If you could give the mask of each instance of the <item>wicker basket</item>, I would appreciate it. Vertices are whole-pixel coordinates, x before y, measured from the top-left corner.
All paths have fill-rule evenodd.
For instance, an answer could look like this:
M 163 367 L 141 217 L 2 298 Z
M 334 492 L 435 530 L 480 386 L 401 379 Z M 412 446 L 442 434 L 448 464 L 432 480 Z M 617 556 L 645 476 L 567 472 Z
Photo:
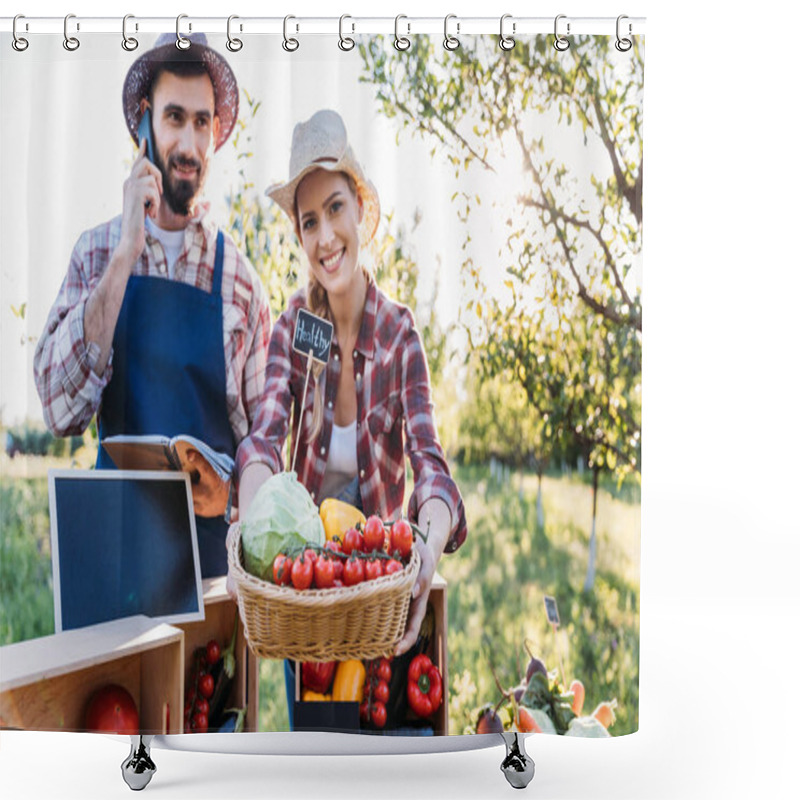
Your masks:
M 300 591 L 261 580 L 244 570 L 239 525 L 233 527 L 228 549 L 229 573 L 237 587 L 239 612 L 250 649 L 259 657 L 273 659 L 292 659 L 300 661 L 339 661 L 351 659 L 369 659 L 392 656 L 396 645 L 404 633 L 413 588 L 420 566 L 420 556 L 414 547 L 411 560 L 404 570 L 350 587 Z

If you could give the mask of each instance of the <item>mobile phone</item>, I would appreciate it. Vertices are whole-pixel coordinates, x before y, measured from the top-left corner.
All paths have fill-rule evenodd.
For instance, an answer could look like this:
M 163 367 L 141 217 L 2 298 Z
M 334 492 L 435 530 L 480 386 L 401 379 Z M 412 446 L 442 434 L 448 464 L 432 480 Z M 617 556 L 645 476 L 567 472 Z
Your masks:
M 146 149 L 145 153 L 147 157 L 151 162 L 155 162 L 155 149 L 153 139 L 153 132 L 150 108 L 146 107 L 142 115 L 138 128 L 138 135 L 140 145 L 143 139 L 146 143 Z
M 146 107 L 142 115 L 138 128 L 139 143 L 145 140 L 146 144 L 145 156 L 152 162 L 155 162 L 155 152 L 152 123 L 150 108 Z M 145 209 L 149 209 L 152 203 L 148 200 L 145 204 Z

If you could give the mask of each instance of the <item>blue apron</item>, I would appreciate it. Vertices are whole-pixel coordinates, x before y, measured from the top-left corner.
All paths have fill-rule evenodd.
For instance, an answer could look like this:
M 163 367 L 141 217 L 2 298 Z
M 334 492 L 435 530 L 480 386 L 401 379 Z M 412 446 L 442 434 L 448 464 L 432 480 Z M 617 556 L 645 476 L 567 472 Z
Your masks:
M 114 435 L 190 435 L 202 440 L 215 450 L 235 457 L 235 441 L 227 411 L 222 297 L 221 292 L 224 243 L 221 230 L 217 235 L 212 292 L 208 293 L 196 287 L 159 277 L 130 275 L 113 340 L 112 378 L 104 391 L 98 417 L 99 440 Z M 227 527 L 223 516 L 212 518 L 196 517 L 202 577 L 218 576 L 227 573 L 226 537 Z M 115 468 L 102 447 L 98 451 L 97 468 Z

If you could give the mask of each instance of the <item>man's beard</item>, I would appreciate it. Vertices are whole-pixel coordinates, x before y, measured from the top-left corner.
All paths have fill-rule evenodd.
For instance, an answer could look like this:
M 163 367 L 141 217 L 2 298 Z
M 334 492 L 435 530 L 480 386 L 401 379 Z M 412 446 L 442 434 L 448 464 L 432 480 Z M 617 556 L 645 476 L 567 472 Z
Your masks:
M 163 180 L 163 199 L 174 214 L 181 216 L 188 216 L 192 211 L 195 199 L 201 192 L 205 178 L 205 171 L 202 164 L 195 160 L 178 154 L 169 157 L 165 167 L 156 144 L 156 160 L 155 164 L 161 172 Z M 198 169 L 196 181 L 173 179 L 171 170 L 177 166 L 186 166 Z

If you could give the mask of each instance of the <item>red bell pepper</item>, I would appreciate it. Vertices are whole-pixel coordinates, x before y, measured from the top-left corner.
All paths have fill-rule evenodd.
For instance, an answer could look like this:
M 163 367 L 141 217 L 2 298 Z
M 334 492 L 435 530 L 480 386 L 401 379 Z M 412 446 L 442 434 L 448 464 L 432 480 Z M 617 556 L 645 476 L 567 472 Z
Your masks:
M 429 657 L 423 654 L 418 654 L 410 663 L 408 674 L 407 694 L 410 707 L 415 714 L 420 717 L 429 717 L 438 709 L 442 702 L 442 680 L 441 675 L 437 667 L 433 665 Z
M 303 688 L 308 689 L 323 694 L 327 693 L 331 686 L 336 668 L 337 662 L 332 661 L 328 662 L 302 662 L 301 676 Z

